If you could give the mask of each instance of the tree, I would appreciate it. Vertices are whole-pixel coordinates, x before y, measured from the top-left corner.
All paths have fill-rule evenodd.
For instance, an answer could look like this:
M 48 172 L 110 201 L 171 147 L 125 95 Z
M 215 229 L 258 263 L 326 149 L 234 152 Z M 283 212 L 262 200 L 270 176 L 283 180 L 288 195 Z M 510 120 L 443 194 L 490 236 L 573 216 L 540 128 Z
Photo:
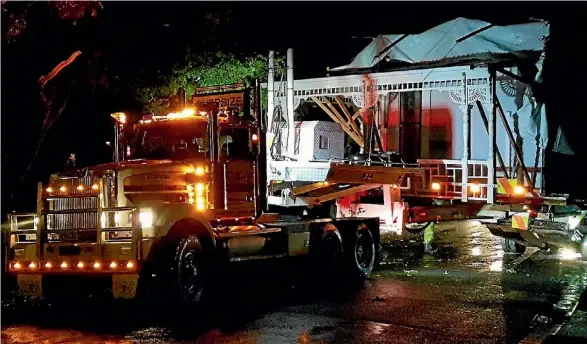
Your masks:
M 103 9 L 103 5 L 101 1 L 73 1 L 21 2 L 13 2 L 1 1 L 3 24 L 3 37 L 7 42 L 12 43 L 16 42 L 24 33 L 28 25 L 29 19 L 36 12 L 56 14 L 59 19 L 75 25 L 81 20 L 88 17 L 98 17 L 99 11 Z
M 164 75 L 158 71 L 151 80 L 146 76 L 140 79 L 133 89 L 135 90 L 135 96 L 141 105 L 143 111 L 153 113 L 163 113 L 171 106 L 175 95 L 180 88 L 185 89 L 188 95 L 193 94 L 196 87 L 226 85 L 224 84 L 244 83 L 251 86 L 255 78 L 265 79 L 268 72 L 268 63 L 266 55 L 254 54 L 252 56 L 238 57 L 232 54 L 215 53 L 217 54 L 207 53 L 197 54 L 188 51 L 183 62 L 175 65 L 169 75 Z M 276 59 L 276 65 L 281 64 L 281 59 Z
M 14 85 L 15 94 L 24 89 L 31 92 L 21 92 L 16 100 L 7 100 L 12 111 L 21 105 L 23 99 L 40 102 L 41 107 L 30 106 L 22 112 L 33 115 L 27 120 L 31 136 L 36 135 L 36 144 L 31 145 L 31 156 L 20 149 L 6 153 L 5 161 L 9 160 L 7 155 L 12 154 L 10 161 L 21 161 L 23 167 L 11 163 L 10 171 L 16 182 L 9 185 L 10 197 L 8 211 L 14 206 L 14 194 L 20 190 L 34 166 L 48 133 L 63 113 L 73 93 L 90 84 L 93 88 L 105 85 L 106 80 L 97 59 L 99 55 L 88 52 L 82 55 L 80 51 L 59 45 L 61 37 L 54 34 L 59 28 L 75 26 L 84 19 L 96 17 L 103 6 L 100 1 L 21 2 L 8 2 L 1 2 L 3 25 L 3 39 L 7 44 L 3 64 L 10 65 L 12 70 L 6 76 L 9 82 Z M 34 128 L 38 117 L 34 115 L 38 108 L 41 115 L 41 122 L 38 133 Z M 28 56 L 36 56 L 34 64 L 24 64 Z M 38 81 L 39 93 L 35 92 L 34 81 Z M 69 58 L 57 63 L 54 59 L 62 59 L 69 54 Z M 54 43 L 56 48 L 46 51 L 46 46 L 53 48 Z M 57 28 L 47 26 L 57 23 Z M 82 42 L 72 42 L 74 46 Z

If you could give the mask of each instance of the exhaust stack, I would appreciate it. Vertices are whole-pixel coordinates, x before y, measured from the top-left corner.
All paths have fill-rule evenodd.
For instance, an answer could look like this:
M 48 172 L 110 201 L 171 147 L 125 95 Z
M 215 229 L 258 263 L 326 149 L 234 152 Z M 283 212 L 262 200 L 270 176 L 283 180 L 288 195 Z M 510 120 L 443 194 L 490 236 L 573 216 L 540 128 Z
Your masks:
M 267 131 L 266 118 L 262 111 L 261 84 L 257 78 L 255 81 L 254 100 L 255 105 L 254 110 L 258 126 L 258 151 L 256 165 L 256 181 L 255 206 L 256 218 L 260 217 L 266 208 L 268 203 L 267 198 L 267 146 L 266 139 Z
M 218 115 L 218 110 L 216 104 L 208 106 L 210 109 L 206 108 L 208 115 L 208 121 L 209 135 L 211 143 L 209 146 L 209 151 L 211 184 L 213 188 L 213 203 L 214 209 L 224 209 L 226 204 L 224 199 L 225 181 L 223 170 L 220 166 L 219 161 L 219 153 L 217 146 L 219 138 Z

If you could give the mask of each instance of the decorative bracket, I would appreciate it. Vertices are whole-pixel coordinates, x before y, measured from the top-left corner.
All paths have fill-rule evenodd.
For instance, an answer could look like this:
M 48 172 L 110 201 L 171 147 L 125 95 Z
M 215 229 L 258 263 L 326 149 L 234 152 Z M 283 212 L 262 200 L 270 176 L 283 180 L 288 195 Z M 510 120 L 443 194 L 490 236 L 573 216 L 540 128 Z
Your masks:
M 453 90 L 447 91 L 451 100 L 456 104 L 460 105 L 465 106 L 469 104 L 473 104 L 479 101 L 482 103 L 486 104 L 490 103 L 489 90 L 489 85 L 467 85 L 467 102 L 464 98 L 464 90 Z

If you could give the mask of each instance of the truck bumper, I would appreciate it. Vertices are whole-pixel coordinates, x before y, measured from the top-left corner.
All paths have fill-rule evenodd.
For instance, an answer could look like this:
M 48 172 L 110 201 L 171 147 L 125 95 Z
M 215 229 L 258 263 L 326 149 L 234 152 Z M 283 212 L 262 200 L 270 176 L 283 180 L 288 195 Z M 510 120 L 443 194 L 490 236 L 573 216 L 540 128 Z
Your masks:
M 138 279 L 138 274 L 134 273 L 100 274 L 85 275 L 77 274 L 53 274 L 31 273 L 21 273 L 16 275 L 18 295 L 25 297 L 59 297 L 66 298 L 96 296 L 110 296 L 116 299 L 134 299 L 137 293 Z

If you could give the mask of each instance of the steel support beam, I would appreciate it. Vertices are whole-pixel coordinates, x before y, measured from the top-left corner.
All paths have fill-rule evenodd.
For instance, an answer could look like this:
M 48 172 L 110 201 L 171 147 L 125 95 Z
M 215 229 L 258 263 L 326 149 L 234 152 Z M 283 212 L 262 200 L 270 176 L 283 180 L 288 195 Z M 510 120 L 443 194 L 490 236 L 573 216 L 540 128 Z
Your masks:
M 504 172 L 505 177 L 509 179 L 509 171 L 508 171 L 502 156 L 499 150 L 499 148 L 496 143 L 495 147 L 495 151 L 497 155 L 498 163 L 499 161 L 500 166 Z M 486 131 L 489 133 L 488 126 L 488 122 L 487 117 L 483 108 L 483 106 L 480 101 L 477 101 L 476 103 L 481 117 L 485 127 Z
M 464 105 L 463 118 L 463 153 L 461 163 L 462 168 L 461 183 L 462 183 L 461 190 L 462 190 L 461 199 L 464 203 L 468 201 L 468 161 L 470 153 L 469 141 L 470 133 L 470 125 L 469 127 L 470 119 L 470 107 L 468 102 L 467 81 L 466 73 L 463 72 L 463 84 L 464 94 L 463 98 L 465 103 Z
M 495 148 L 496 136 L 496 125 L 495 121 L 497 112 L 497 95 L 496 91 L 497 81 L 495 69 L 490 71 L 491 77 L 491 96 L 492 110 L 489 116 L 488 121 L 488 157 L 487 162 L 488 174 L 487 183 L 491 185 L 497 185 L 496 174 Z M 495 203 L 497 191 L 497 187 L 487 187 L 487 203 Z

